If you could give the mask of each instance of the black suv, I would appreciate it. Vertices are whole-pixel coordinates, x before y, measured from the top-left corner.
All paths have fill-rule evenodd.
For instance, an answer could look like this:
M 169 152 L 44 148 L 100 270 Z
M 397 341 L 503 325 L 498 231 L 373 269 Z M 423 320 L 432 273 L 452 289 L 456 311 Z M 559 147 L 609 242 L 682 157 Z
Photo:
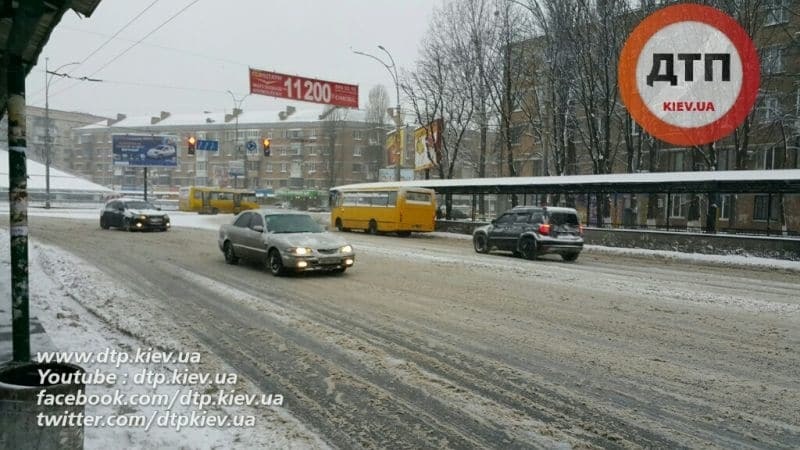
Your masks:
M 113 227 L 130 231 L 151 229 L 155 229 L 165 231 L 169 229 L 171 224 L 169 216 L 158 208 L 147 202 L 141 200 L 133 199 L 119 198 L 108 202 L 101 211 L 100 222 L 101 228 L 106 229 Z
M 529 259 L 534 259 L 541 254 L 550 253 L 557 253 L 566 261 L 576 261 L 583 247 L 583 228 L 580 224 L 577 211 L 571 208 L 551 207 L 514 207 L 487 225 L 476 229 L 473 234 L 473 244 L 477 253 L 487 253 L 493 249 L 509 251 Z

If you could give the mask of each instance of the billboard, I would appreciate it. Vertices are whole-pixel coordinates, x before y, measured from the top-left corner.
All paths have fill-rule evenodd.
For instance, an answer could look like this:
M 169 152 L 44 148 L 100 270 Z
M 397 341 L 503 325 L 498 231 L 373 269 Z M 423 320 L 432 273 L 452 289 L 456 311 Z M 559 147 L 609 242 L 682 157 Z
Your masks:
M 402 155 L 400 149 L 404 148 L 405 138 L 405 128 L 400 128 L 399 141 L 396 137 L 397 133 L 396 129 L 387 133 L 386 142 L 386 150 L 387 156 L 386 160 L 388 165 L 395 165 L 400 159 L 400 164 L 402 165 L 404 161 L 402 161 Z
M 343 107 L 358 108 L 358 86 L 354 85 L 271 72 L 249 68 L 250 93 L 310 102 L 334 105 Z
M 439 160 L 439 155 L 441 154 L 443 119 L 439 119 L 431 122 L 427 125 L 416 129 L 414 133 L 415 166 L 415 170 L 424 170 L 429 169 L 437 165 Z
M 143 167 L 177 167 L 177 136 L 128 135 L 112 135 L 112 142 L 113 164 L 120 166 Z

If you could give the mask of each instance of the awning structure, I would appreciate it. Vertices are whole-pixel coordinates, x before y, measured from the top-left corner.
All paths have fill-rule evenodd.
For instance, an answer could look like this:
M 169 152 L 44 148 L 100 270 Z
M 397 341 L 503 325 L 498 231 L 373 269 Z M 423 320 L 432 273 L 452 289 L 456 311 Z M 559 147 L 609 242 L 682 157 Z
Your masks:
M 8 57 L 14 55 L 21 57 L 26 75 L 36 65 L 39 55 L 49 39 L 52 32 L 66 11 L 71 9 L 77 13 L 86 16 L 90 16 L 98 6 L 101 0 L 0 0 L 0 119 L 4 116 L 6 108 L 7 90 L 7 72 L 9 65 Z
M 783 170 L 762 170 L 648 173 L 535 177 L 521 177 L 419 180 L 400 182 L 364 183 L 339 187 L 358 188 L 374 188 L 396 186 L 432 188 L 439 194 L 558 194 L 603 193 L 728 193 L 800 193 L 800 169 L 785 169 Z

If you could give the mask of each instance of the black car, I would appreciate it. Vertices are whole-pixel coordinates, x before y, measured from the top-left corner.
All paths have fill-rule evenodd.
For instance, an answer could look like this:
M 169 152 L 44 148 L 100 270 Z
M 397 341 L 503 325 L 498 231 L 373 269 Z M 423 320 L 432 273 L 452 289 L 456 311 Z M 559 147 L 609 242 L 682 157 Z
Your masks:
M 516 207 L 504 213 L 490 224 L 476 229 L 473 234 L 473 242 L 475 250 L 480 253 L 487 253 L 493 249 L 509 251 L 529 259 L 534 259 L 540 255 L 548 253 L 557 253 L 566 261 L 576 261 L 583 247 L 583 230 L 576 210 L 571 208 L 549 207 Z
M 102 229 L 107 229 L 111 227 L 131 231 L 152 229 L 164 231 L 168 230 L 171 226 L 169 216 L 158 208 L 147 202 L 141 200 L 120 198 L 108 201 L 101 212 L 100 221 L 100 225 Z

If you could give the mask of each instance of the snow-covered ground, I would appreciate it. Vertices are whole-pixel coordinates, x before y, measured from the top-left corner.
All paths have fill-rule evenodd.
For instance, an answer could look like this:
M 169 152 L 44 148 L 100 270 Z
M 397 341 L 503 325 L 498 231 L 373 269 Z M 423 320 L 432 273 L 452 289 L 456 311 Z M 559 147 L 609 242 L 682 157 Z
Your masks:
M 234 370 L 203 349 L 202 345 L 189 333 L 176 327 L 174 323 L 166 323 L 155 302 L 120 286 L 101 271 L 75 256 L 62 250 L 31 241 L 30 250 L 30 315 L 38 318 L 57 351 L 98 353 L 109 350 L 134 354 L 137 349 L 170 352 L 198 352 L 200 361 L 196 363 L 167 362 L 163 363 L 112 364 L 93 361 L 79 364 L 89 373 L 115 374 L 122 382 L 88 385 L 86 394 L 111 395 L 118 391 L 128 400 L 135 396 L 146 399 L 164 395 L 171 399 L 197 392 L 215 397 L 221 389 L 241 394 L 261 394 L 246 378 L 237 375 L 237 382 L 222 386 L 211 383 L 187 383 L 181 384 L 134 382 L 134 377 L 148 370 L 153 378 L 162 374 L 169 381 L 175 371 L 214 375 L 218 373 L 235 374 Z M 157 421 L 149 428 L 125 426 L 117 427 L 85 427 L 85 444 L 86 448 L 261 448 L 325 448 L 325 444 L 295 419 L 281 406 L 208 406 L 201 408 L 196 404 L 184 404 L 174 400 L 170 406 L 109 405 L 86 406 L 85 415 L 157 417 L 168 412 L 188 418 L 193 415 L 236 417 L 252 421 L 253 426 L 185 426 L 179 429 L 173 424 L 159 426 Z M 6 229 L 0 231 L 0 265 L 8 266 L 9 238 Z M 0 272 L 0 298 L 10 299 L 9 270 Z M 3 325 L 10 322 L 9 304 L 0 308 Z M 56 217 L 84 218 L 82 214 L 73 211 Z

